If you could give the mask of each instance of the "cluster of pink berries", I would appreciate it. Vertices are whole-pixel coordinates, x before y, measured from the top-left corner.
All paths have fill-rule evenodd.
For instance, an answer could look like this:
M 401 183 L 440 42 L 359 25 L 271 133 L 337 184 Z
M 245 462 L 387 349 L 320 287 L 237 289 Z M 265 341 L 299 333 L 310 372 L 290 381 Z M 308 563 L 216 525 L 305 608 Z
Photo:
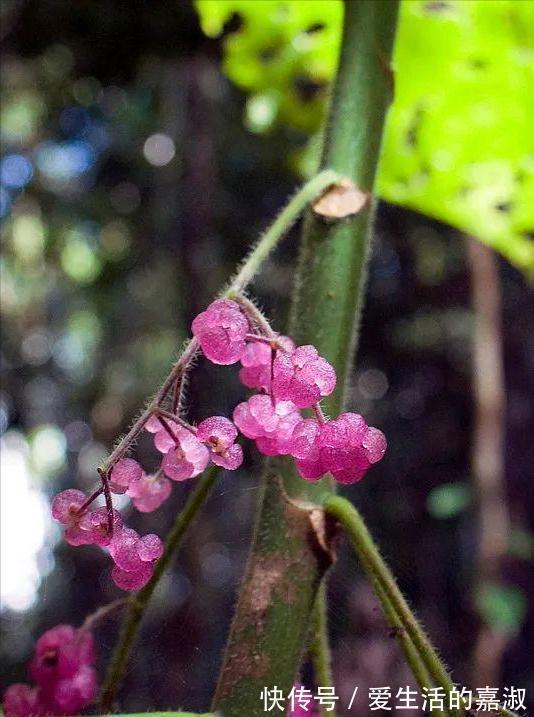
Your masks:
M 109 514 L 107 508 L 103 507 L 92 510 L 81 510 L 86 502 L 86 495 L 79 490 L 69 489 L 57 495 L 52 504 L 52 516 L 65 526 L 64 538 L 73 546 L 94 544 L 108 549 L 115 564 L 112 573 L 112 577 L 117 586 L 125 590 L 136 590 L 146 584 L 152 575 L 153 563 L 163 553 L 163 543 L 157 535 L 151 534 L 140 537 L 137 532 L 124 526 L 120 512 L 112 510 L 112 532 L 109 527 Z M 119 475 L 123 475 L 120 462 L 118 463 Z M 130 459 L 123 459 L 127 469 Z
M 346 412 L 333 420 L 325 420 L 318 402 L 333 392 L 336 385 L 335 369 L 310 345 L 296 347 L 290 337 L 249 334 L 250 325 L 240 305 L 234 301 L 222 299 L 214 302 L 193 321 L 192 328 L 205 356 L 217 365 L 241 362 L 240 379 L 244 385 L 259 391 L 235 408 L 233 418 L 235 425 L 247 437 L 254 440 L 259 451 L 267 455 L 292 455 L 301 475 L 305 480 L 317 480 L 329 472 L 338 481 L 347 485 L 358 481 L 370 466 L 381 459 L 386 449 L 386 439 L 380 430 L 368 426 L 360 415 Z M 300 413 L 304 409 L 314 409 L 316 418 L 306 418 Z
M 95 699 L 97 688 L 97 677 L 93 666 L 95 659 L 93 636 L 87 629 L 76 629 L 69 625 L 59 625 L 44 633 L 38 640 L 33 657 L 29 665 L 29 672 L 36 685 L 12 684 L 5 692 L 3 705 L 5 717 L 42 717 L 50 715 L 56 716 L 77 714 Z
M 241 363 L 240 379 L 246 387 L 256 389 L 256 393 L 235 408 L 232 421 L 222 416 L 213 416 L 203 421 L 196 427 L 188 424 L 176 413 L 157 408 L 142 422 L 142 428 L 152 435 L 155 448 L 163 455 L 156 474 L 148 475 L 135 459 L 118 456 L 106 478 L 109 491 L 108 506 L 90 510 L 91 499 L 78 490 L 66 490 L 55 497 L 52 507 L 53 517 L 65 526 L 65 538 L 72 545 L 95 544 L 107 549 L 115 564 L 111 575 L 117 586 L 125 590 L 138 590 L 151 578 L 154 563 L 162 554 L 163 546 L 158 536 L 152 534 L 141 537 L 133 530 L 124 526 L 121 515 L 110 507 L 111 493 L 127 494 L 140 512 L 149 512 L 158 508 L 171 494 L 171 482 L 191 479 L 203 472 L 210 462 L 229 470 L 236 470 L 243 462 L 243 449 L 236 442 L 239 430 L 246 437 L 254 440 L 259 451 L 267 455 L 292 455 L 303 479 L 314 481 L 329 473 L 339 482 L 349 484 L 358 481 L 372 464 L 380 460 L 386 449 L 386 439 L 379 430 L 368 426 L 360 415 L 346 412 L 333 420 L 326 420 L 319 405 L 320 400 L 334 391 L 336 384 L 335 369 L 310 345 L 296 347 L 291 338 L 274 334 L 265 320 L 244 303 L 226 299 L 215 301 L 193 320 L 192 331 L 204 355 L 214 363 L 222 365 Z M 307 417 L 301 412 L 307 409 L 316 417 Z

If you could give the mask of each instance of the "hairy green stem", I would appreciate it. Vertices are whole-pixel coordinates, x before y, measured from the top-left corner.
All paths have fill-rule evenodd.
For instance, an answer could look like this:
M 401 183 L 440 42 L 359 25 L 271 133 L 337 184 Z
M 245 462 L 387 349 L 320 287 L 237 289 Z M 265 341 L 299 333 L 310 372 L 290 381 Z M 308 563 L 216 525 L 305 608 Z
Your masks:
M 299 539 L 295 535 L 292 512 L 287 509 L 287 495 L 294 501 L 318 502 L 332 491 L 327 478 L 315 483 L 302 481 L 291 460 L 275 459 L 268 464 L 249 561 L 243 582 L 213 704 L 228 717 L 260 717 L 264 710 L 259 696 L 263 687 L 275 685 L 287 694 L 298 673 L 308 635 L 317 593 L 326 570 L 324 554 L 305 530 Z M 344 404 L 346 377 L 353 358 L 369 254 L 373 205 L 370 201 L 359 212 L 340 220 L 326 221 L 309 209 L 305 218 L 289 331 L 298 344 L 312 344 L 335 366 L 338 376 L 336 392 L 324 403 L 327 414 L 337 413 Z M 394 0 L 362 0 L 358 2 L 346 2 L 339 67 L 332 95 L 321 164 L 348 178 L 361 192 L 372 193 L 386 111 L 391 99 L 391 76 L 389 67 L 399 3 Z M 310 539 L 314 548 L 315 560 L 309 561 Z
M 334 682 L 331 665 L 331 658 L 329 644 L 327 610 L 327 605 L 326 586 L 324 582 L 319 587 L 312 617 L 313 621 L 312 626 L 312 641 L 309 650 L 314 670 L 315 683 L 319 686 L 333 686 Z M 328 717 L 336 717 L 336 713 L 332 710 L 327 713 Z
M 342 524 L 355 550 L 362 561 L 362 565 L 373 583 L 379 586 L 377 593 L 380 600 L 386 597 L 385 603 L 383 602 L 385 613 L 396 614 L 424 665 L 434 682 L 443 688 L 447 694 L 453 690 L 454 684 L 445 666 L 405 600 L 390 570 L 383 559 L 360 514 L 348 500 L 339 496 L 330 496 L 324 503 L 325 511 Z
M 347 500 L 339 496 L 330 496 L 323 502 L 326 513 L 341 523 L 350 539 L 355 551 L 358 555 L 367 574 L 373 584 L 376 593 L 382 604 L 385 613 L 393 627 L 400 628 L 411 644 L 401 642 L 407 660 L 420 686 L 432 684 L 430 678 L 448 694 L 454 689 L 454 684 L 447 669 L 439 657 L 435 649 L 411 610 L 397 584 L 395 579 L 380 553 L 357 509 Z M 507 717 L 519 717 L 515 713 L 501 705 L 497 713 Z M 459 710 L 450 710 L 451 714 L 463 714 L 464 709 Z M 425 664 L 421 670 L 421 662 Z
M 407 663 L 420 687 L 432 687 L 434 683 L 424 663 L 414 645 L 391 601 L 369 565 L 367 565 L 365 571 L 370 578 L 375 592 L 380 602 L 391 629 L 391 636 L 396 638 L 404 654 Z
M 218 467 L 212 465 L 203 475 L 199 477 L 182 510 L 178 515 L 166 539 L 163 555 L 155 564 L 153 574 L 146 586 L 132 596 L 129 601 L 129 606 L 122 625 L 118 641 L 116 646 L 104 681 L 100 701 L 100 705 L 103 710 L 108 712 L 112 710 L 119 686 L 124 676 L 130 654 L 133 647 L 140 624 L 156 587 L 179 547 L 187 530 L 212 491 L 219 471 Z
M 302 213 L 313 200 L 319 196 L 330 186 L 334 184 L 340 179 L 341 175 L 331 169 L 324 169 L 302 186 L 290 200 L 262 236 L 248 256 L 232 281 L 229 288 L 224 292 L 224 296 L 230 297 L 234 294 L 242 291 L 246 288 L 260 268 L 264 261 L 278 243 L 281 237 L 285 235 L 294 224 Z

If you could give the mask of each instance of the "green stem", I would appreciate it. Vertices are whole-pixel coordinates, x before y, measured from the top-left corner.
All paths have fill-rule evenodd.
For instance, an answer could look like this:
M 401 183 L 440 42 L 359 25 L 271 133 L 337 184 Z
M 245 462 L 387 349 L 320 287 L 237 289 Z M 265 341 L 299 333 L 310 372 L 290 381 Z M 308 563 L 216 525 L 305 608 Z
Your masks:
M 295 537 L 293 515 L 287 509 L 287 497 L 317 502 L 331 491 L 328 479 L 313 483 L 300 479 L 291 460 L 276 459 L 270 462 L 264 484 L 249 562 L 244 578 L 213 704 L 228 717 L 261 717 L 263 710 L 259 696 L 263 687 L 276 685 L 286 695 L 297 675 L 307 639 L 317 592 L 326 569 L 323 554 L 318 550 L 310 557 L 309 534 L 302 531 L 302 538 Z M 373 207 L 371 203 L 356 214 L 338 221 L 326 222 L 308 209 L 304 224 L 289 331 L 298 344 L 312 344 L 335 366 L 338 376 L 336 392 L 325 404 L 327 414 L 337 413 L 344 403 L 347 373 L 353 357 L 369 254 Z M 362 0 L 358 2 L 346 2 L 339 68 L 333 91 L 321 167 L 332 169 L 351 180 L 360 190 L 370 193 L 373 189 L 386 111 L 391 99 L 391 79 L 388 68 L 395 33 L 398 5 L 395 0 Z M 268 597 L 259 615 L 253 597 Z M 281 475 L 283 488 L 278 487 Z
M 218 467 L 212 465 L 202 476 L 197 479 L 195 487 L 189 495 L 184 507 L 177 517 L 166 539 L 163 555 L 155 564 L 152 578 L 141 590 L 130 597 L 129 606 L 122 625 L 118 641 L 113 654 L 103 685 L 100 701 L 101 708 L 105 711 L 111 711 L 113 707 L 119 686 L 124 676 L 128 660 L 135 641 L 139 626 L 156 587 L 179 547 L 187 530 L 212 491 L 219 471 Z
M 315 684 L 321 686 L 334 686 L 334 681 L 331 666 L 331 656 L 330 652 L 328 630 L 326 586 L 323 581 L 318 590 L 312 618 L 313 619 L 312 630 L 313 639 L 309 650 L 314 670 Z M 328 717 L 336 717 L 335 711 L 328 711 Z
M 387 594 L 368 565 L 365 569 L 373 584 L 374 591 L 380 602 L 393 634 L 396 638 L 404 654 L 406 661 L 410 668 L 420 688 L 427 687 L 432 687 L 434 684 L 423 661 L 421 659 L 410 637 L 405 629 L 401 620 L 394 608 Z
M 382 601 L 385 596 L 384 610 L 400 621 L 402 627 L 406 632 L 426 669 L 436 684 L 442 687 L 447 694 L 453 690 L 454 684 L 447 670 L 427 636 L 410 609 L 391 572 L 383 559 L 360 514 L 348 500 L 338 496 L 331 496 L 324 503 L 325 511 L 340 522 L 346 531 L 356 552 L 361 559 L 363 566 L 374 585 L 379 585 L 378 596 Z
M 281 238 L 287 233 L 310 203 L 319 196 L 330 186 L 334 184 L 340 179 L 341 175 L 330 169 L 324 169 L 302 186 L 290 200 L 262 236 L 246 259 L 224 295 L 231 298 L 233 294 L 243 291 L 251 281 L 267 257 L 276 246 Z

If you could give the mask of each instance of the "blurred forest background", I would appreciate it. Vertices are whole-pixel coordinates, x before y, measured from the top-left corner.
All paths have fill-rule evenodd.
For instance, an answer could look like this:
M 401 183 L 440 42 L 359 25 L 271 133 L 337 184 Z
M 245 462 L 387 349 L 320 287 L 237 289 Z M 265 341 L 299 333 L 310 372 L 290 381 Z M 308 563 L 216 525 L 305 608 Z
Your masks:
M 221 43 L 202 34 L 197 14 L 188 2 L 5 0 L 2 6 L 2 142 L 0 206 L 4 238 L 2 269 L 2 388 L 0 410 L 2 437 L 2 685 L 22 680 L 36 635 L 61 621 L 79 625 L 90 611 L 119 595 L 105 568 L 106 556 L 95 547 L 69 548 L 48 515 L 51 496 L 68 486 L 91 490 L 97 465 L 158 384 L 185 337 L 192 317 L 207 304 L 295 186 L 308 137 L 307 129 L 275 123 L 266 130 L 243 94 L 223 75 Z M 469 682 L 471 658 L 483 618 L 500 637 L 501 685 L 524 687 L 534 695 L 532 583 L 534 492 L 531 485 L 533 464 L 534 304 L 526 278 L 503 259 L 498 260 L 503 302 L 503 344 L 506 386 L 505 506 L 511 521 L 502 581 L 477 608 L 472 594 L 477 550 L 477 526 L 471 460 L 473 428 L 472 342 L 473 316 L 466 237 L 449 227 L 403 208 L 380 204 L 359 355 L 351 377 L 350 406 L 388 435 L 389 453 L 362 483 L 346 491 L 362 510 L 406 592 L 460 683 Z M 148 615 L 121 695 L 124 711 L 184 706 L 195 711 L 208 708 L 248 547 L 259 478 L 259 456 L 251 451 L 245 469 L 224 475 L 189 537 L 172 572 L 163 579 Z M 329 583 L 337 692 L 346 704 L 354 687 L 412 684 L 370 589 L 349 552 L 342 551 Z M 266 266 L 253 289 L 276 327 L 283 328 L 291 289 L 298 234 L 296 230 Z M 200 364 L 189 387 L 193 421 L 218 412 L 228 415 L 243 394 L 235 373 Z M 134 527 L 164 536 L 191 486 L 178 484 L 170 500 L 154 514 L 125 514 Z M 111 617 L 98 629 L 99 659 L 103 668 L 116 636 L 118 617 Z M 324 88 L 298 85 L 299 101 L 312 103 Z M 154 458 L 142 441 L 138 449 L 147 465 Z

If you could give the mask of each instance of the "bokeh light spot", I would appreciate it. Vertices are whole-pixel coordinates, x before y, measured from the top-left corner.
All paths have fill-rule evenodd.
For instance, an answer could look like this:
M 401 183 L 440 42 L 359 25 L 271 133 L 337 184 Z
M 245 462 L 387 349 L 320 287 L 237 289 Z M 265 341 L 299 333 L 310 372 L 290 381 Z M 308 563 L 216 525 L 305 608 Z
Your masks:
M 147 138 L 143 147 L 143 153 L 147 161 L 154 166 L 160 167 L 168 164 L 174 158 L 176 151 L 174 141 L 167 135 L 160 133 L 156 133 Z

